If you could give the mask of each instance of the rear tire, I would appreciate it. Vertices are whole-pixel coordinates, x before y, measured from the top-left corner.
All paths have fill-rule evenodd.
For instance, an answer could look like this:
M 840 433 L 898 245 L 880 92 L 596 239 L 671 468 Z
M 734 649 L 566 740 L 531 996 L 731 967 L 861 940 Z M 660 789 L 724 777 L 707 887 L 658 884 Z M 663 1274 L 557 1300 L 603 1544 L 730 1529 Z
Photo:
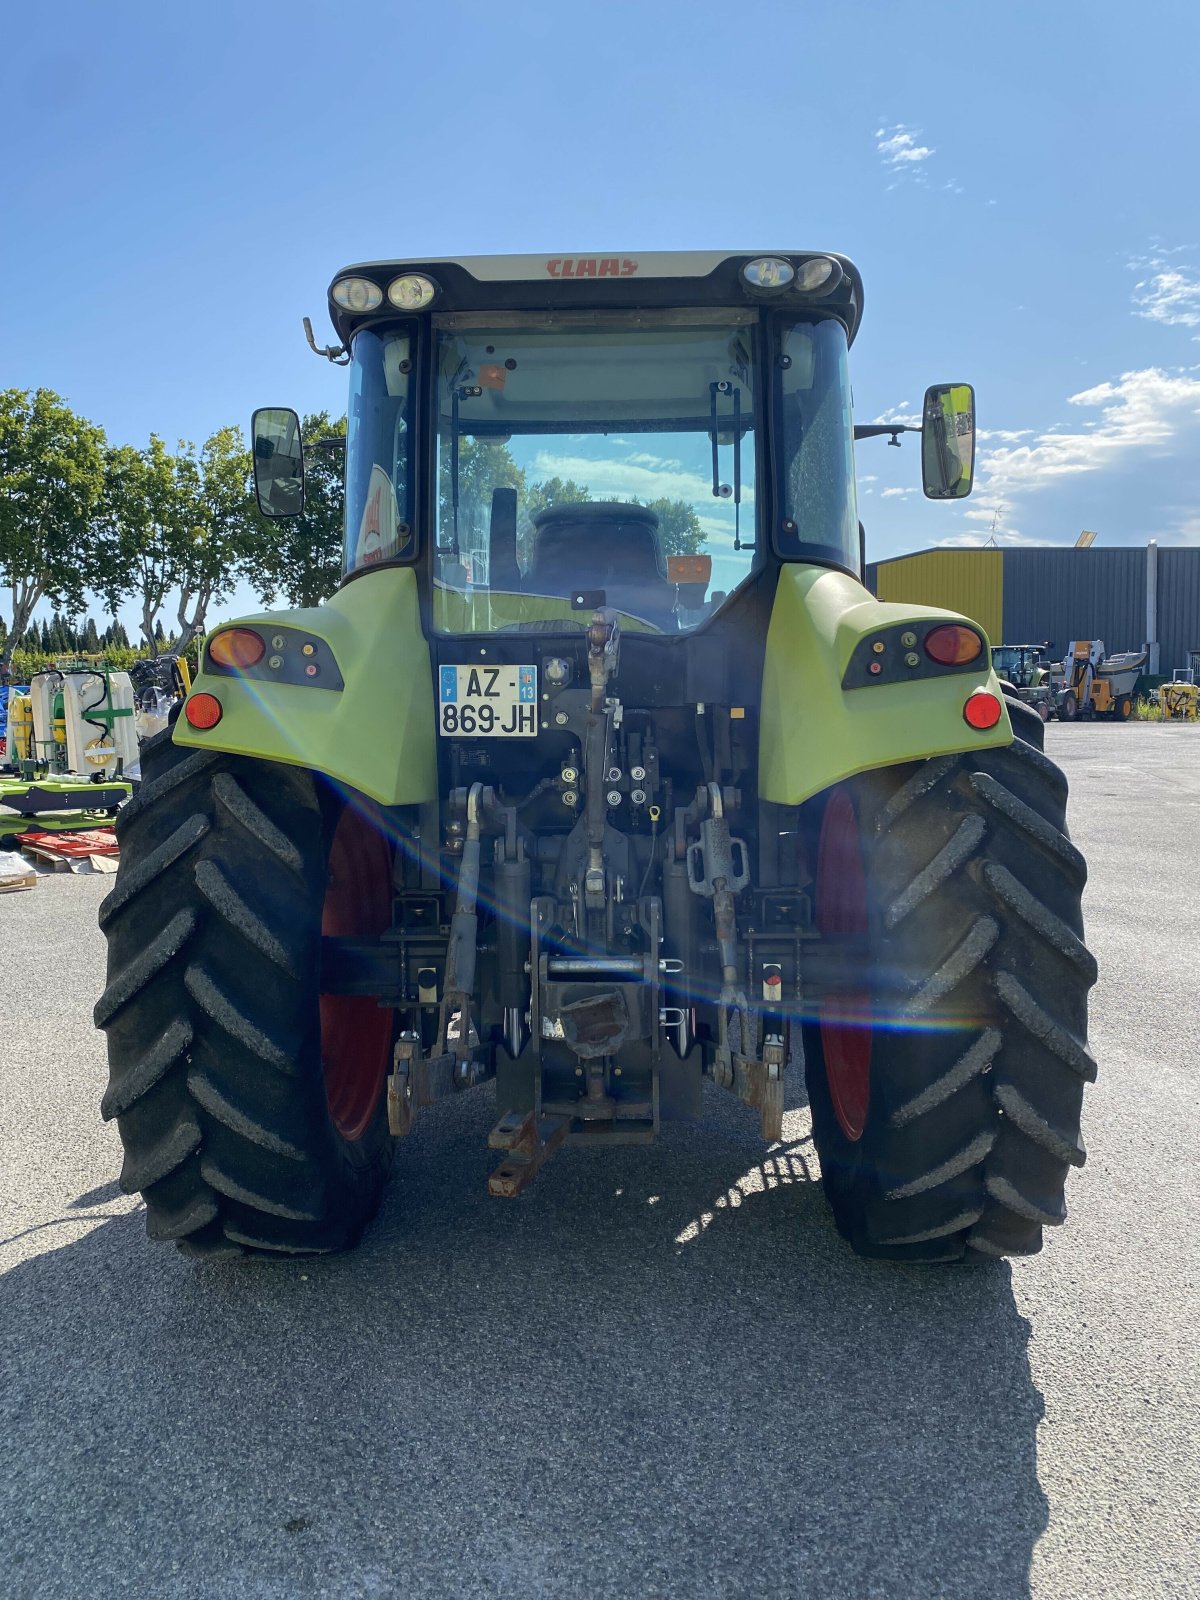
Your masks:
M 1070 721 L 1076 720 L 1079 709 L 1075 694 L 1068 692 L 1062 698 L 1059 705 L 1059 716 L 1061 720 Z
M 813 1130 L 826 1193 L 839 1228 L 860 1254 L 906 1261 L 1032 1254 L 1041 1247 L 1043 1228 L 1063 1222 L 1066 1173 L 1086 1159 L 1079 1126 L 1083 1088 L 1096 1074 L 1086 1043 L 1087 993 L 1096 976 L 1095 962 L 1083 944 L 1080 900 L 1087 868 L 1065 831 L 1066 778 L 1040 751 L 1044 727 L 1030 707 L 1009 703 L 1016 739 L 1011 747 L 869 774 L 832 790 L 822 811 L 821 845 L 830 851 L 830 814 L 844 843 L 847 804 L 856 818 L 871 972 L 848 982 L 852 1030 L 855 988 L 867 995 L 863 1031 L 869 1035 L 869 1065 L 856 1116 L 846 1114 L 847 1029 L 827 1014 L 805 1031 Z M 819 927 L 851 923 L 828 869 L 823 877 L 818 857 L 816 909 Z
M 335 900 L 328 867 L 335 840 L 340 863 L 349 842 L 384 872 L 391 858 L 366 812 L 318 787 L 313 775 L 296 768 L 175 746 L 167 730 L 144 747 L 142 788 L 117 819 L 122 858 L 114 889 L 101 906 L 100 923 L 109 940 L 108 985 L 96 1008 L 96 1024 L 107 1031 L 110 1075 L 101 1114 L 116 1119 L 125 1153 L 120 1186 L 145 1198 L 148 1234 L 194 1253 L 330 1251 L 353 1245 L 379 1205 L 391 1160 L 384 1087 L 391 1024 L 357 1035 L 343 998 L 319 996 L 322 920 Z M 338 925 L 327 932 L 370 932 Z

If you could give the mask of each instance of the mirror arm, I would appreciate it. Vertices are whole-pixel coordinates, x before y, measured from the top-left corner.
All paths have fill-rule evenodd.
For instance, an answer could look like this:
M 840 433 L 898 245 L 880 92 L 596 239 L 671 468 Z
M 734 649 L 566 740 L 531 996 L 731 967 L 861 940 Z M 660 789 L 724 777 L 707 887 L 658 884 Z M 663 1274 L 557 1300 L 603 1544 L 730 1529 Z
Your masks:
M 901 447 L 898 435 L 903 432 L 918 433 L 923 432 L 920 427 L 909 425 L 854 425 L 853 436 L 856 441 L 883 435 L 890 435 L 889 446 Z
M 319 347 L 315 340 L 310 319 L 306 315 L 302 320 L 308 344 L 314 353 L 324 357 L 332 363 L 338 365 L 347 365 L 350 360 L 350 355 L 343 345 Z

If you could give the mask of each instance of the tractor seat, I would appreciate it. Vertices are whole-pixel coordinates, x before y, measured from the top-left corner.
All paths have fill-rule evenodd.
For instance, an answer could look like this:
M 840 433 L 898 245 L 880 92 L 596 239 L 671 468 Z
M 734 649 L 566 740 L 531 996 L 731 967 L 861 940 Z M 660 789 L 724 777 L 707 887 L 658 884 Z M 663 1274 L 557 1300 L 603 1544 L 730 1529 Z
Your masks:
M 604 589 L 608 605 L 651 620 L 667 618 L 673 602 L 673 590 L 667 579 L 666 563 L 659 539 L 657 515 L 647 507 L 613 502 L 590 502 L 549 507 L 532 519 L 535 532 L 532 562 L 524 577 L 524 592 L 566 596 L 576 589 Z

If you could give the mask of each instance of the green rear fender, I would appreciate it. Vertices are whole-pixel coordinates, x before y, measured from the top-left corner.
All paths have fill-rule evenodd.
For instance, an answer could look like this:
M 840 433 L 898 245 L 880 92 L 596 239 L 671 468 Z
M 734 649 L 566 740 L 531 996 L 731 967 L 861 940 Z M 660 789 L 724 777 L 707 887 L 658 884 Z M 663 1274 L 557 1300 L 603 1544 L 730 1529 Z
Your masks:
M 174 741 L 183 746 L 213 749 L 297 765 L 320 772 L 386 805 L 418 804 L 436 797 L 436 740 L 430 652 L 421 625 L 415 572 L 410 568 L 383 568 L 351 581 L 320 608 L 252 615 L 239 621 L 270 636 L 272 628 L 287 628 L 294 650 L 294 630 L 328 646 L 345 685 L 339 690 L 306 683 L 291 684 L 264 677 L 237 677 L 205 670 L 206 652 L 192 691 L 215 694 L 224 709 L 221 720 L 210 732 L 195 730 L 181 716 L 175 724 Z
M 760 795 L 764 800 L 794 806 L 836 783 L 863 771 L 934 756 L 1007 745 L 1013 737 L 1007 709 L 994 729 L 981 733 L 968 726 L 962 713 L 967 696 L 980 687 L 1001 695 L 986 639 L 978 671 L 878 683 L 847 690 L 841 684 L 856 645 L 879 632 L 911 621 L 919 635 L 933 622 L 968 621 L 959 615 L 928 607 L 877 601 L 856 579 L 831 569 L 790 565 L 781 571 L 768 632 L 761 709 Z

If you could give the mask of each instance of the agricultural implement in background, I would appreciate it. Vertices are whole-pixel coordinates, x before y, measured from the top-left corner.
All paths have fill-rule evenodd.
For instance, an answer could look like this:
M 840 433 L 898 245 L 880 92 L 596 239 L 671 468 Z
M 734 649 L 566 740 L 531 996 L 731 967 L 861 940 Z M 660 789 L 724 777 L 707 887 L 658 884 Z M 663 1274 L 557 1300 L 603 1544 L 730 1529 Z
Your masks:
M 5 754 L 0 770 L 0 839 L 37 828 L 47 832 L 94 828 L 111 817 L 133 791 L 126 770 L 136 768 L 138 752 L 132 688 L 127 674 L 76 661 L 35 674 L 27 692 L 9 689 Z
M 1175 670 L 1171 683 L 1162 683 L 1152 695 L 1161 708 L 1164 718 L 1174 720 L 1196 720 L 1200 715 L 1200 687 L 1196 682 L 1195 668 Z
M 992 666 L 1001 682 L 1012 689 L 1020 700 L 1034 709 L 1043 721 L 1050 720 L 1054 707 L 1053 671 L 1046 655 L 1049 644 L 1037 645 L 1024 644 L 993 646 L 991 652 Z
M 1083 860 L 1065 834 L 1066 779 L 1043 754 L 1040 718 L 1000 690 L 983 631 L 966 616 L 874 599 L 861 584 L 853 440 L 918 431 L 926 495 L 953 501 L 971 490 L 975 396 L 957 382 L 927 390 L 920 428 L 852 424 L 847 351 L 860 325 L 861 278 L 844 257 L 793 252 L 488 258 L 370 264 L 340 272 L 329 292 L 337 343 L 317 352 L 349 368 L 344 583 L 324 607 L 252 616 L 213 632 L 181 716 L 143 751 L 143 787 L 118 821 L 123 864 L 101 912 L 110 966 L 95 1020 L 108 1034 L 110 1083 L 102 1104 L 125 1145 L 122 1187 L 144 1194 L 148 1232 L 196 1254 L 330 1250 L 353 1244 L 379 1205 L 393 1151 L 426 1105 L 488 1080 L 495 1088 L 493 1195 L 515 1196 L 563 1146 L 649 1143 L 667 1117 L 699 1115 L 706 1081 L 740 1098 L 768 1143 L 782 1137 L 787 1067 L 804 1063 L 816 1150 L 836 1224 L 861 1253 L 915 1261 L 1030 1253 L 1064 1216 L 1065 1175 L 1083 1160 L 1079 1106 L 1094 1066 L 1086 1045 L 1086 996 L 1096 968 L 1082 941 Z M 301 512 L 305 464 L 295 412 L 257 412 L 252 448 L 261 509 L 274 518 Z
M 1054 693 L 1056 715 L 1063 721 L 1099 716 L 1126 722 L 1132 716 L 1134 689 L 1148 659 L 1146 650 L 1107 656 L 1103 641 L 1072 641 L 1063 662 L 1063 683 Z

